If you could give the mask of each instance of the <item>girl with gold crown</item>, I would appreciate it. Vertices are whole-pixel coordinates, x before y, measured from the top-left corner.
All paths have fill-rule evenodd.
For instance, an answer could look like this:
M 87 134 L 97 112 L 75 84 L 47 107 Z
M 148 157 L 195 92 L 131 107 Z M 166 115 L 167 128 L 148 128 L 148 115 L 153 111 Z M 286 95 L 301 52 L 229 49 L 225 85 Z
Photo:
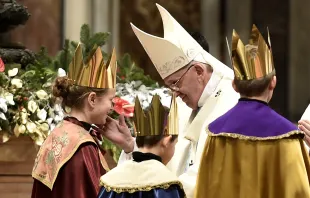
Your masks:
M 141 106 L 138 98 L 136 97 L 134 117 L 134 123 L 136 135 L 136 141 L 139 151 L 133 152 L 133 161 L 129 160 L 120 165 L 101 177 L 100 182 L 102 187 L 98 197 L 101 198 L 142 198 L 146 197 L 153 198 L 181 198 L 185 197 L 182 185 L 175 174 L 173 173 L 165 166 L 173 156 L 178 135 L 178 124 L 177 107 L 174 95 L 172 99 L 170 111 L 161 104 L 159 96 L 155 95 L 149 108 L 150 109 L 144 111 Z
M 105 151 L 100 150 L 98 144 L 102 137 L 100 133 L 102 130 L 97 126 L 103 126 L 107 121 L 117 127 L 113 134 L 109 133 L 103 133 L 106 137 L 126 150 L 132 151 L 134 143 L 129 130 L 126 125 L 122 116 L 120 118 L 119 124 L 107 116 L 112 107 L 112 100 L 115 94 L 116 74 L 117 65 L 115 52 L 113 51 L 111 59 L 108 63 L 104 64 L 102 53 L 99 46 L 88 63 L 84 64 L 82 56 L 82 47 L 79 45 L 75 53 L 73 60 L 69 66 L 68 77 L 58 77 L 55 81 L 53 88 L 53 95 L 62 99 L 62 107 L 70 107 L 69 117 L 66 117 L 49 135 L 41 147 L 37 155 L 33 169 L 32 175 L 34 179 L 32 198 L 62 198 L 73 197 L 77 198 L 96 197 L 100 189 L 99 184 L 100 176 L 106 173 L 109 169 L 103 156 Z
M 250 42 L 245 47 L 236 32 L 233 32 L 231 57 L 235 75 L 233 86 L 236 91 L 240 93 L 241 97 L 236 106 L 210 124 L 207 129 L 208 137 L 200 165 L 195 196 L 199 198 L 310 198 L 310 167 L 308 155 L 304 146 L 303 141 L 304 133 L 298 130 L 295 125 L 275 112 L 268 106 L 268 102 L 271 100 L 276 83 L 276 79 L 269 36 L 268 34 L 269 47 L 255 25 L 253 25 Z

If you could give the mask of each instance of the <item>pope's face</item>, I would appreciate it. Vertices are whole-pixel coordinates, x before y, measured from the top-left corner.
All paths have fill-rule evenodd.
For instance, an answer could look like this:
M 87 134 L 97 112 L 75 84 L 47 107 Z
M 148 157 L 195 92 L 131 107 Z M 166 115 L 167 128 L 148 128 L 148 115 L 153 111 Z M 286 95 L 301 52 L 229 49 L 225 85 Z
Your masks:
M 205 87 L 205 86 L 209 80 L 212 73 L 208 72 L 206 67 L 207 66 L 203 64 L 198 62 L 192 62 L 194 63 L 188 65 L 174 73 L 164 79 L 165 84 L 169 87 L 175 92 L 177 96 L 181 97 L 182 101 L 188 106 L 194 110 L 198 108 L 198 102 Z

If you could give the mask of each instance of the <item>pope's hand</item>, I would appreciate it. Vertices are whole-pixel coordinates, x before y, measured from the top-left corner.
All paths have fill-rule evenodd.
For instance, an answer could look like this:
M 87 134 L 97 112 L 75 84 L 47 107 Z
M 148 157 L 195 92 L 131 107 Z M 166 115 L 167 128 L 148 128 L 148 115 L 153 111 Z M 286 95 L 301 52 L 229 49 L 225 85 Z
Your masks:
M 103 128 L 102 135 L 111 141 L 115 144 L 119 145 L 126 153 L 132 152 L 134 148 L 134 140 L 126 123 L 123 115 L 120 115 L 118 121 L 111 118 L 112 117 L 107 117 L 106 123 Z
M 298 125 L 299 129 L 303 131 L 305 134 L 305 135 L 304 139 L 308 146 L 310 147 L 310 121 L 308 120 L 300 120 L 298 123 Z

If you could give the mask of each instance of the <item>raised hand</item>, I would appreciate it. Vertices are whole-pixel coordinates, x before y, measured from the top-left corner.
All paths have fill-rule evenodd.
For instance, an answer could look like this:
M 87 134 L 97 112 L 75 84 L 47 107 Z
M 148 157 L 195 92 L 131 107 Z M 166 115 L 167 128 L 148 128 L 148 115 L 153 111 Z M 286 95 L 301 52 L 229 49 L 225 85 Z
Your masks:
M 300 120 L 298 123 L 298 125 L 299 129 L 303 131 L 305 134 L 305 135 L 304 139 L 308 146 L 310 147 L 310 121 L 306 120 Z
M 119 120 L 115 120 L 110 117 L 107 117 L 106 123 L 103 129 L 102 134 L 104 136 L 115 144 L 119 145 L 126 153 L 132 152 L 134 148 L 134 138 L 133 138 L 127 125 L 126 124 L 125 120 L 123 115 L 119 115 Z

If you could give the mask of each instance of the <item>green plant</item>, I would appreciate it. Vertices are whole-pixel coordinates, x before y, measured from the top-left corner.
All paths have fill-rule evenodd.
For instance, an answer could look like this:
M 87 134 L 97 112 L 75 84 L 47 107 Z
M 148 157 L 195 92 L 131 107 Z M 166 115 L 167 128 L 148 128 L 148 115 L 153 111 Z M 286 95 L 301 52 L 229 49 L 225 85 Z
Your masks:
M 145 75 L 143 69 L 139 67 L 132 61 L 131 56 L 127 53 L 126 52 L 118 61 L 118 66 L 117 82 L 122 83 L 127 83 L 133 81 L 141 81 L 145 86 L 154 88 L 158 87 L 157 83 L 153 80 L 151 79 L 149 75 Z

